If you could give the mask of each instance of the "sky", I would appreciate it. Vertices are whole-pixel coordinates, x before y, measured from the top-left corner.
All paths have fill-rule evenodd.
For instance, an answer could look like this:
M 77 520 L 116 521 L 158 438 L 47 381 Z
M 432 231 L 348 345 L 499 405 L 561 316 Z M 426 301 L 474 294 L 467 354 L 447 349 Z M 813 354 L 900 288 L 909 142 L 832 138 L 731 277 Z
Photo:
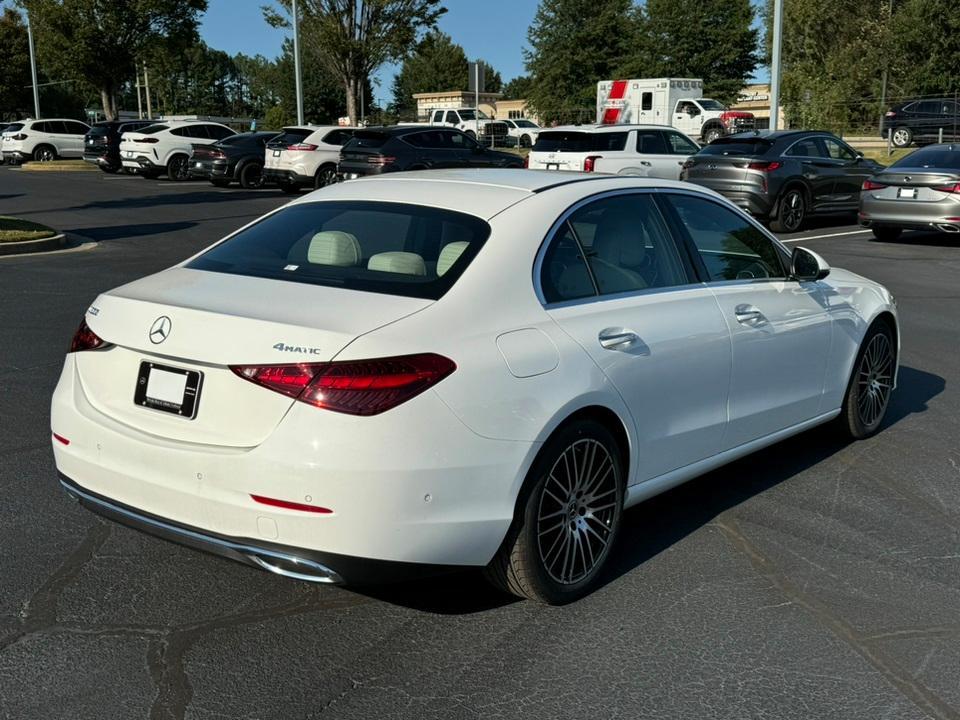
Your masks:
M 527 32 L 536 12 L 539 0 L 444 0 L 448 11 L 440 18 L 439 27 L 463 47 L 469 59 L 483 58 L 498 70 L 505 82 L 525 72 L 522 51 L 527 45 Z M 208 45 L 232 55 L 241 52 L 248 55 L 261 54 L 271 59 L 279 55 L 281 44 L 290 31 L 273 29 L 263 19 L 261 5 L 271 4 L 271 0 L 209 0 L 209 8 L 201 23 L 201 34 Z M 387 64 L 375 75 L 374 98 L 382 105 L 390 101 L 392 79 L 398 68 Z M 757 68 L 757 81 L 767 81 L 767 68 Z

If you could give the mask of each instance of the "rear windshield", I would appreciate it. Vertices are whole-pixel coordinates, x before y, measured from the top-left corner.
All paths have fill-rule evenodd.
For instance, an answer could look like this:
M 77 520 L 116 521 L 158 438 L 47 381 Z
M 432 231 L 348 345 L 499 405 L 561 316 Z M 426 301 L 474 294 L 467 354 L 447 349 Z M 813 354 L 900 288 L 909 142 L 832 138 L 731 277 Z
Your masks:
M 163 124 L 155 124 L 136 130 L 132 130 L 129 132 L 136 132 L 142 134 L 146 134 L 150 135 L 158 133 L 168 129 L 170 127 Z
M 934 168 L 960 170 L 960 145 L 957 149 L 937 148 L 926 148 L 918 150 L 896 161 L 891 167 L 926 168 Z
M 699 155 L 729 155 L 748 156 L 761 155 L 767 152 L 774 143 L 762 137 L 741 137 L 731 136 L 726 138 L 720 137 L 700 150 Z
M 285 128 L 282 133 L 269 141 L 269 146 L 281 146 L 283 147 L 300 144 L 310 135 L 314 132 L 312 129 L 304 128 Z
M 414 205 L 360 201 L 346 202 L 317 202 L 284 208 L 212 248 L 189 263 L 188 268 L 420 298 L 438 299 L 450 288 L 479 251 L 490 231 L 489 226 L 478 218 L 456 212 Z
M 357 131 L 352 138 L 346 145 L 350 148 L 380 148 L 388 141 L 389 135 L 383 133 L 370 131 Z
M 540 133 L 532 150 L 542 152 L 597 152 L 623 150 L 626 144 L 628 132 L 616 132 L 588 133 L 572 131 L 549 131 Z
M 88 132 L 88 135 L 96 137 L 108 135 L 110 130 L 110 124 L 98 124 L 93 126 L 92 126 Z
M 11 133 L 19 130 L 23 128 L 23 123 L 14 123 L 9 125 L 2 130 L 3 133 Z

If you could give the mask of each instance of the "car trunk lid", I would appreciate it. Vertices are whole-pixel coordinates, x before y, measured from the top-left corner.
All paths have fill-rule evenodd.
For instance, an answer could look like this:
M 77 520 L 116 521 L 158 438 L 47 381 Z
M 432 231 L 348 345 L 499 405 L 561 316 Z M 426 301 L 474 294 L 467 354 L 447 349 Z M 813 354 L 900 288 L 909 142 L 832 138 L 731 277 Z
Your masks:
M 83 391 L 91 404 L 108 417 L 139 430 L 171 440 L 234 447 L 253 447 L 264 441 L 294 402 L 293 398 L 261 388 L 236 376 L 229 366 L 329 362 L 355 338 L 427 307 L 432 301 L 176 267 L 99 296 L 85 318 L 92 331 L 114 347 L 76 354 L 76 363 Z M 144 380 L 144 363 L 165 370 L 200 373 L 201 379 L 194 419 L 135 403 L 136 389 Z
M 940 202 L 952 197 L 957 197 L 956 189 L 960 183 L 960 174 L 941 169 L 909 168 L 896 168 L 880 172 L 867 182 L 873 186 L 865 191 L 875 199 L 925 203 Z

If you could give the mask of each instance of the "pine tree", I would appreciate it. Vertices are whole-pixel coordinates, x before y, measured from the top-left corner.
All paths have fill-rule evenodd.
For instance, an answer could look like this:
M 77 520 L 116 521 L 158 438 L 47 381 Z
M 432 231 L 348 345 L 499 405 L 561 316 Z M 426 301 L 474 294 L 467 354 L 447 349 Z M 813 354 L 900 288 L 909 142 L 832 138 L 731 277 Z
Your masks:
M 595 113 L 597 81 L 614 77 L 614 71 L 625 62 L 632 38 L 632 0 L 542 0 L 528 33 L 530 49 L 524 51 L 527 70 L 534 79 L 527 100 L 544 123 L 561 122 L 593 121 Z

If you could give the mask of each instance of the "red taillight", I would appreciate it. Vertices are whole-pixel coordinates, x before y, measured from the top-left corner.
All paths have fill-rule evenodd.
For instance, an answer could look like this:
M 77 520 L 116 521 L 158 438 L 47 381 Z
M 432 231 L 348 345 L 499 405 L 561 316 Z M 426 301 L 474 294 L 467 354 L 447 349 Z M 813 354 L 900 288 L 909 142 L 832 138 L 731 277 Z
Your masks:
M 523 168 L 528 169 L 529 167 L 529 155 L 527 155 L 523 157 Z
M 153 137 L 148 137 L 146 138 L 138 138 L 134 139 L 134 142 L 140 143 L 153 144 L 158 143 L 160 139 Z
M 378 155 L 373 155 L 367 157 L 367 163 L 372 165 L 381 166 L 385 166 L 395 162 L 396 158 L 392 156 Z
M 583 166 L 583 172 L 594 172 L 596 160 L 602 156 L 589 156 L 584 159 Z
M 782 166 L 782 163 L 778 161 L 756 161 L 748 164 L 747 168 L 751 170 L 756 170 L 766 172 L 774 171 L 778 169 Z
M 332 514 L 332 510 L 324 507 L 294 502 L 263 496 L 251 494 L 250 496 L 255 502 L 273 507 L 317 513 L 322 514 Z
M 931 189 L 941 192 L 956 194 L 960 194 L 960 183 L 954 183 L 956 184 L 951 184 L 939 186 L 935 186 Z
M 255 365 L 231 366 L 231 370 L 240 377 L 317 407 L 355 415 L 374 415 L 390 409 L 412 398 L 452 373 L 457 368 L 454 362 L 440 355 L 428 353 L 423 354 L 377 359 L 309 364 L 261 366 Z
M 15 140 L 20 141 L 28 139 L 28 135 L 24 133 L 19 133 L 17 134 L 12 136 L 12 139 Z
M 314 151 L 318 149 L 318 145 L 306 143 L 296 144 L 287 146 L 286 149 L 290 151 Z
M 863 191 L 879 190 L 883 189 L 887 187 L 887 185 L 880 183 L 874 181 L 870 179 L 868 179 L 863 182 L 861 189 Z
M 93 350 L 105 347 L 109 344 L 94 333 L 83 319 L 72 339 L 69 352 L 76 352 L 89 350 Z

